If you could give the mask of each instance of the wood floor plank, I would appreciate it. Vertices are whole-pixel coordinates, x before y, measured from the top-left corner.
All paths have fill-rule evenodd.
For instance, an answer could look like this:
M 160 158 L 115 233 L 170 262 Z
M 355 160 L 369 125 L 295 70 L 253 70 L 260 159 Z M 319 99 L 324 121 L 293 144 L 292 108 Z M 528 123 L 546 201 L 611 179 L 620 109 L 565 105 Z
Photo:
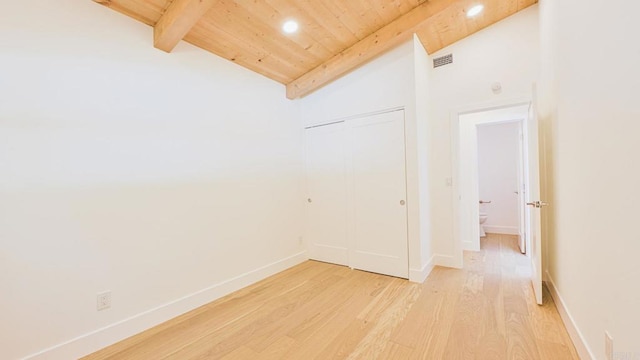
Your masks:
M 489 234 L 481 242 L 481 252 L 464 252 L 464 269 L 435 268 L 423 284 L 314 261 L 308 261 L 86 357 L 90 360 L 139 360 L 252 359 L 265 360 L 288 359 L 497 359 L 579 359 L 553 301 L 545 288 L 542 307 L 536 304 L 531 284 L 527 257 L 519 253 L 516 236 Z
M 461 296 L 456 307 L 456 311 L 452 319 L 453 324 L 449 332 L 449 338 L 445 349 L 443 358 L 448 359 L 473 359 L 481 337 L 483 333 L 483 317 L 485 310 L 485 304 L 483 295 L 469 291 L 465 291 Z
M 226 360 L 238 360 L 255 359 L 261 356 L 259 354 L 251 349 L 250 349 L 246 347 L 242 346 L 237 348 L 236 349 L 225 356 L 224 356 L 219 359 Z
M 347 298 L 343 301 L 335 299 L 335 294 L 346 291 L 351 288 L 356 280 L 350 281 L 341 281 L 340 285 L 328 287 L 311 299 L 298 308 L 292 310 L 291 314 L 288 316 L 291 320 L 284 321 L 280 326 L 269 331 L 253 337 L 245 344 L 256 351 L 261 352 L 278 340 L 283 336 L 290 334 L 297 328 L 308 323 L 313 323 L 314 319 L 320 318 L 324 315 L 332 316 Z
M 532 330 L 528 317 L 518 314 L 512 313 L 507 315 L 507 335 L 506 339 L 507 349 L 507 357 L 510 359 L 517 360 L 540 359 L 540 353 L 538 349 L 538 344 Z
M 263 360 L 277 360 L 285 358 L 285 354 L 288 353 L 295 343 L 295 341 L 289 337 L 283 336 L 273 343 L 263 351 L 256 357 Z
M 281 326 L 284 319 L 290 316 L 293 311 L 312 299 L 325 289 L 327 284 L 335 282 L 335 278 L 329 277 L 321 281 L 310 281 L 299 285 L 292 290 L 279 295 L 277 300 L 266 302 L 249 317 L 244 318 L 228 327 L 206 335 L 164 358 L 179 360 L 186 358 L 193 358 L 212 357 L 219 358 L 224 356 L 239 346 L 243 346 L 252 339 L 267 334 Z
M 415 303 L 420 293 L 420 285 L 416 284 L 411 284 L 408 286 L 404 286 L 402 292 L 398 293 L 393 302 L 382 312 L 375 318 L 368 320 L 376 324 L 366 335 L 358 346 L 353 351 L 347 359 L 371 359 L 375 358 L 383 351 L 391 337 L 392 333 L 405 318 L 407 314 Z
M 570 349 L 570 347 L 554 343 L 547 342 L 543 340 L 537 340 L 537 346 L 540 352 L 541 359 L 556 359 L 560 360 L 565 359 L 577 359 L 579 358 L 575 352 L 576 351 L 572 351 L 573 344 Z
M 374 323 L 365 320 L 355 319 L 334 338 L 332 342 L 328 344 L 320 354 L 315 358 L 320 359 L 345 359 L 349 356 L 362 340 L 371 330 L 374 325 Z
M 531 312 L 531 323 L 533 332 L 536 338 L 545 341 L 561 345 L 565 345 L 564 331 L 564 327 L 561 326 L 561 320 L 553 302 L 550 296 L 544 296 L 543 301 L 543 305 L 534 307 Z
M 458 281 L 451 281 L 452 285 L 457 282 L 458 286 L 442 293 L 441 301 L 438 307 L 432 313 L 433 317 L 427 317 L 425 322 L 422 323 L 422 330 L 418 338 L 418 342 L 415 346 L 410 359 L 443 359 L 446 346 L 448 344 L 450 331 L 453 325 L 453 319 L 457 309 L 461 294 L 457 288 L 462 289 L 462 278 L 458 278 Z
M 486 308 L 485 322 L 489 328 L 492 328 L 496 333 L 501 335 L 504 337 L 506 333 L 505 309 L 501 271 L 494 273 L 489 276 L 485 276 L 483 283 L 483 293 L 485 300 L 488 304 Z
M 379 358 L 379 359 L 392 360 L 402 360 L 409 359 L 412 353 L 413 349 L 396 343 L 390 340 L 385 347 Z
M 407 317 L 395 330 L 391 338 L 393 342 L 412 349 L 417 346 L 421 339 L 427 339 L 426 332 L 432 327 L 429 325 L 435 323 L 445 298 L 444 294 L 436 292 L 431 292 L 423 291 L 407 315 Z
M 368 305 L 372 299 L 371 293 L 376 291 L 378 285 L 372 283 L 371 278 L 373 274 L 362 272 L 354 272 L 353 276 L 347 278 L 348 286 L 337 292 L 332 295 L 333 301 L 341 302 L 340 306 L 336 307 L 330 312 L 321 312 L 301 323 L 286 334 L 300 342 L 304 342 L 315 334 L 321 331 L 328 324 L 333 325 L 333 329 L 344 326 L 354 319 L 360 310 Z
M 481 337 L 474 353 L 474 359 L 481 360 L 507 360 L 507 346 L 505 336 L 495 331 L 488 331 Z

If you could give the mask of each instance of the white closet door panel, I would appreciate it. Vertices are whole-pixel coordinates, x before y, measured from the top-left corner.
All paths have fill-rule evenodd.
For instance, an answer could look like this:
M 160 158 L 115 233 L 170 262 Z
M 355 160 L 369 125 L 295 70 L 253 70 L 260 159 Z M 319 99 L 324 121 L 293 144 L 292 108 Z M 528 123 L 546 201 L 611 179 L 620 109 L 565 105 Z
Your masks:
M 404 120 L 404 111 L 396 111 L 348 121 L 351 144 L 350 158 L 351 168 L 350 176 L 352 213 L 350 222 L 352 235 L 351 266 L 360 269 L 404 278 L 408 278 L 408 254 L 407 231 L 405 153 Z
M 347 205 L 346 168 L 344 146 L 344 122 L 312 128 L 306 130 L 307 182 L 308 195 L 307 206 L 307 226 L 306 233 L 310 258 L 317 260 L 348 266 L 347 216 Z

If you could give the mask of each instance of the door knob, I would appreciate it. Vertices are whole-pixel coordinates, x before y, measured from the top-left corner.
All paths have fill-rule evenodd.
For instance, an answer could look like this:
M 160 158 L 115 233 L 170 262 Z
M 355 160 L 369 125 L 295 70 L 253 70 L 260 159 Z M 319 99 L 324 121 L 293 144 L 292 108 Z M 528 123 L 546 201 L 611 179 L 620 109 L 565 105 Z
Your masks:
M 405 204 L 405 200 L 400 200 L 400 205 L 404 206 Z
M 307 201 L 308 203 L 312 203 L 312 199 L 310 198 L 308 198 Z
M 526 203 L 526 205 L 535 207 L 536 208 L 541 208 L 545 206 L 548 206 L 548 203 L 541 201 L 533 201 L 535 202 L 530 202 Z

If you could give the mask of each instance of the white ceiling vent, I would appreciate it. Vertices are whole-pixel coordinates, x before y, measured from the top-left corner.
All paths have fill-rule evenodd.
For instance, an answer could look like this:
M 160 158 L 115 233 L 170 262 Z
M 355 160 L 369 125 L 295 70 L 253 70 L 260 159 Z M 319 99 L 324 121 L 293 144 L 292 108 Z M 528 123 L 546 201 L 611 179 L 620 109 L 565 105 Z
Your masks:
M 433 59 L 433 67 L 435 68 L 453 63 L 453 57 L 452 53 L 447 55 L 441 56 Z

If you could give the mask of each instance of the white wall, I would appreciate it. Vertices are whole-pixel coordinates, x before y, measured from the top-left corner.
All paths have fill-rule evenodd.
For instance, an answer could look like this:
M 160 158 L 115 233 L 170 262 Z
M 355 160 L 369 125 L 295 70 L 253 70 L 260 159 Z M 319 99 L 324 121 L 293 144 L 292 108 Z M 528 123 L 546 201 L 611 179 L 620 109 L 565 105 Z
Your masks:
M 431 238 L 431 210 L 430 206 L 431 196 L 429 193 L 430 188 L 429 169 L 429 122 L 430 100 L 429 86 L 431 71 L 431 62 L 427 53 L 419 39 L 414 34 L 414 65 L 415 89 L 416 133 L 418 166 L 419 212 L 421 255 L 422 268 L 421 269 L 421 276 L 426 276 L 430 271 L 432 266 L 435 265 L 436 259 L 433 249 L 433 242 Z M 424 278 L 419 278 L 415 280 L 424 280 Z
M 516 122 L 509 123 L 478 125 L 477 130 L 478 152 L 478 168 L 479 192 L 480 200 L 491 201 L 491 204 L 480 204 L 480 212 L 487 213 L 488 217 L 484 228 L 490 232 L 518 235 L 519 231 L 519 213 L 518 204 L 519 178 L 520 148 L 519 143 L 520 123 Z
M 453 176 L 452 161 L 452 114 L 463 108 L 467 111 L 515 98 L 531 97 L 532 83 L 537 79 L 538 65 L 538 6 L 534 5 L 432 55 L 437 56 L 453 53 L 454 64 L 433 69 L 430 74 L 430 102 L 429 148 L 432 239 L 434 239 L 434 253 L 440 254 L 441 264 L 460 265 L 455 262 L 456 252 L 454 237 L 453 198 L 452 188 L 448 184 L 447 179 Z M 493 82 L 501 82 L 503 90 L 501 94 L 496 95 L 490 90 Z
M 304 259 L 304 250 L 298 239 L 301 234 L 302 132 L 294 103 L 285 100 L 284 86 L 181 42 L 174 53 L 167 54 L 153 48 L 151 28 L 87 0 L 48 0 L 4 2 L 0 17 L 0 257 L 0 359 L 17 359 L 115 324 L 111 327 L 45 354 L 45 358 L 73 358 L 141 330 Z M 112 309 L 96 312 L 96 293 L 112 290 Z
M 301 113 L 306 125 L 321 124 L 348 117 L 395 108 L 404 108 L 405 114 L 407 189 L 407 197 L 410 280 L 422 281 L 430 269 L 431 244 L 428 229 L 428 222 L 422 223 L 422 219 L 429 216 L 426 208 L 428 200 L 426 172 L 427 162 L 419 157 L 427 158 L 417 149 L 427 149 L 426 124 L 427 109 L 424 103 L 417 111 L 416 104 L 416 92 L 426 93 L 428 74 L 422 68 L 416 72 L 416 63 L 426 64 L 427 57 L 423 47 L 414 39 L 381 56 L 373 61 L 300 100 Z
M 640 358 L 640 345 L 638 339 L 640 319 L 640 264 L 637 259 L 640 252 L 640 238 L 637 227 L 640 196 L 640 150 L 638 138 L 640 131 L 638 97 L 640 86 L 640 50 L 635 39 L 640 32 L 640 24 L 637 20 L 640 3 L 625 1 L 594 2 L 541 0 L 542 73 L 540 115 L 546 138 L 548 173 L 545 195 L 551 204 L 547 211 L 548 233 L 548 273 L 586 347 L 583 356 L 605 359 L 604 332 L 608 331 L 614 339 L 614 349 L 617 359 Z
M 408 42 L 396 48 L 300 100 L 300 106 L 305 126 L 327 123 L 337 119 L 388 109 L 403 107 L 410 103 L 412 113 L 413 107 L 412 96 L 415 90 L 414 85 L 414 47 L 413 42 Z

